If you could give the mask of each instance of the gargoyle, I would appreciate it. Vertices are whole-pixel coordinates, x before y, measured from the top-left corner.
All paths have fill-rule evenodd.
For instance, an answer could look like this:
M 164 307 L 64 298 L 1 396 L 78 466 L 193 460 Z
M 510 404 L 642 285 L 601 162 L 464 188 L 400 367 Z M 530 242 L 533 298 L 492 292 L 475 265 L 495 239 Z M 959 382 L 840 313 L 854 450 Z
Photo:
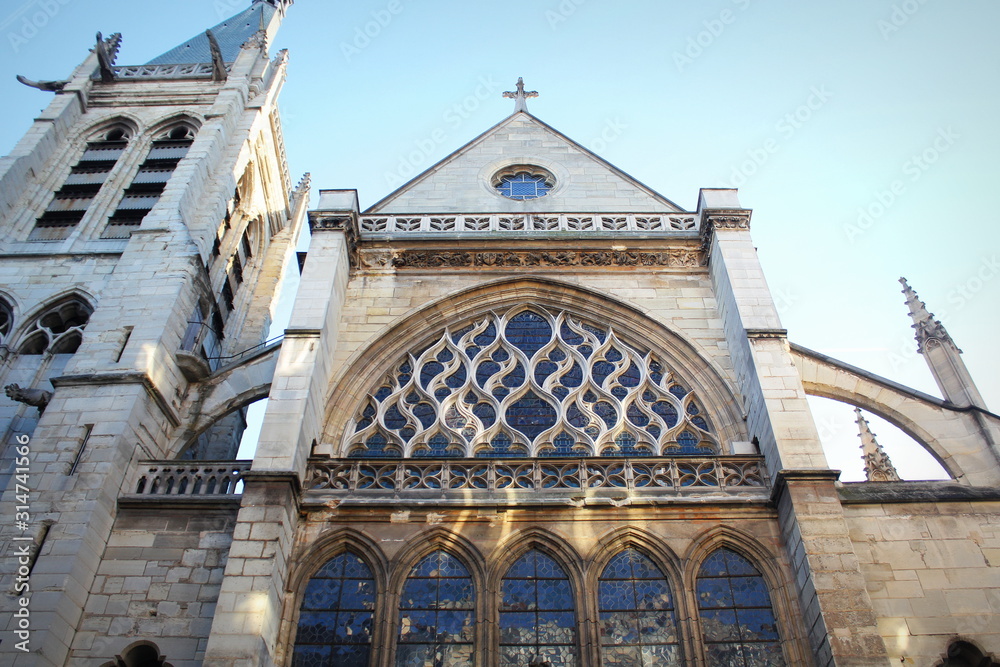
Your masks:
M 21 75 L 16 75 L 17 80 L 24 85 L 45 91 L 54 92 L 59 92 L 67 85 L 68 81 L 33 81 Z
M 213 81 L 220 82 L 226 81 L 228 75 L 222 53 L 221 49 L 215 36 L 211 30 L 206 30 L 206 36 L 208 40 L 212 60 L 213 70 L 212 77 Z
M 53 395 L 51 391 L 33 388 L 22 388 L 15 383 L 5 386 L 5 394 L 14 401 L 23 403 L 38 408 L 39 414 L 43 413 Z

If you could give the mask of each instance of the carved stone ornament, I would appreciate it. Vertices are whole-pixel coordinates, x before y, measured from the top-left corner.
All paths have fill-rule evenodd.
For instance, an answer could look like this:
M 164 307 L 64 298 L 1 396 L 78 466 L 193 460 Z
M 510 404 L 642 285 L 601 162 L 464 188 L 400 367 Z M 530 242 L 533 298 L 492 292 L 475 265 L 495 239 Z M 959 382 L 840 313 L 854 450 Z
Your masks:
M 21 388 L 18 384 L 14 383 L 4 387 L 6 396 L 15 401 L 38 408 L 39 414 L 42 414 L 53 396 L 53 392 L 45 390 L 33 388 Z
M 241 45 L 241 49 L 248 50 L 258 49 L 263 51 L 267 51 L 267 35 L 266 30 L 260 29 L 253 34 L 248 40 Z
M 712 214 L 707 216 L 707 223 L 706 227 L 711 230 L 715 230 L 750 229 L 750 217 L 749 213 L 733 212 L 733 214 L 728 213 L 719 215 Z
M 460 252 L 438 250 L 424 251 L 363 251 L 361 261 L 365 268 L 379 269 L 391 267 L 396 268 L 454 268 L 477 267 L 493 268 L 542 267 L 589 267 L 602 266 L 692 268 L 702 266 L 703 260 L 702 253 L 695 249 L 673 249 L 659 252 L 627 251 L 551 251 L 532 250 L 524 251 Z

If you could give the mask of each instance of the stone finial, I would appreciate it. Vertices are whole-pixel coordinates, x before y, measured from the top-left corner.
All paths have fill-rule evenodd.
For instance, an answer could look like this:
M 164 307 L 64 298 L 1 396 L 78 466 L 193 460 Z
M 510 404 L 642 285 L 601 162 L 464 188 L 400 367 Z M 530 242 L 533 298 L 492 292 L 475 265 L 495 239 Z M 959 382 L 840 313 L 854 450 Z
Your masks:
M 52 392 L 45 390 L 33 388 L 21 388 L 18 384 L 15 383 L 4 386 L 6 396 L 15 401 L 38 408 L 39 414 L 42 414 L 53 396 Z
M 519 77 L 516 86 L 516 91 L 508 91 L 503 93 L 503 98 L 515 99 L 515 107 L 514 114 L 520 111 L 527 112 L 526 99 L 529 98 L 539 97 L 538 91 L 524 91 L 523 77 Z
M 96 44 L 94 51 L 97 56 L 102 83 L 112 83 L 115 79 L 114 65 L 120 48 L 122 38 L 121 33 L 115 33 L 105 40 L 101 32 L 96 33 Z
M 311 172 L 305 172 L 295 188 L 295 192 L 299 193 L 308 191 L 311 186 Z
M 864 468 L 867 480 L 873 482 L 902 481 L 891 461 L 880 444 L 876 441 L 875 436 L 871 431 L 868 423 L 862 414 L 859 408 L 855 408 L 856 420 L 860 431 L 859 436 L 862 442 L 860 447 L 863 451 Z
M 906 297 L 906 304 L 909 308 L 911 318 L 913 322 L 912 327 L 916 331 L 915 338 L 918 344 L 918 352 L 923 354 L 926 343 L 930 340 L 934 340 L 938 342 L 948 342 L 954 345 L 953 341 L 943 325 L 939 320 L 935 320 L 933 314 L 928 311 L 924 302 L 920 301 L 916 293 L 908 284 L 906 279 L 901 277 L 899 281 L 905 288 L 901 291 Z

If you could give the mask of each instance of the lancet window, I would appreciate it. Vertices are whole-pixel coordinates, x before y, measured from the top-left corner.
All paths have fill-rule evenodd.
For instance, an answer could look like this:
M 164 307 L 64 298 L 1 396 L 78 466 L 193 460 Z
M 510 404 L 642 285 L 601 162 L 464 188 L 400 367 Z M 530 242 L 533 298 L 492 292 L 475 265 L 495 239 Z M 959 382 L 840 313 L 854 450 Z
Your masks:
M 74 228 L 82 219 L 121 156 L 125 152 L 132 135 L 131 129 L 124 125 L 116 124 L 102 130 L 88 141 L 85 151 L 53 198 L 42 215 L 36 220 L 36 224 L 29 237 L 30 241 L 49 241 L 66 239 Z
M 578 664 L 577 636 L 574 598 L 569 579 L 562 568 L 549 556 L 537 550 L 531 550 L 518 559 L 510 568 L 502 582 L 500 612 L 500 663 L 502 667 L 536 664 L 548 664 L 554 667 L 572 667 Z
M 421 560 L 411 571 L 400 597 L 400 602 L 396 667 L 420 667 L 429 664 L 445 667 L 458 667 L 474 664 L 475 592 L 473 582 L 466 567 L 452 555 L 439 550 Z
M 663 574 L 650 559 L 633 548 L 629 548 L 614 556 L 605 568 L 600 578 L 598 591 L 599 611 L 599 627 L 602 662 L 605 667 L 624 665 L 632 667 L 666 667 L 683 664 L 673 600 L 669 585 Z
M 124 193 L 115 211 L 109 219 L 101 238 L 106 239 L 122 239 L 129 238 L 132 231 L 140 225 L 143 219 L 158 201 L 177 165 L 185 156 L 195 137 L 195 130 L 186 124 L 180 124 L 162 132 L 152 143 L 150 150 L 131 183 Z
M 0 298 L 0 346 L 5 346 L 13 325 L 13 311 L 9 304 L 2 298 Z
M 375 606 L 375 585 L 371 571 L 362 559 L 348 550 L 332 558 L 309 580 L 304 595 L 298 623 L 293 659 L 294 667 L 325 667 L 332 664 L 341 667 L 368 667 L 373 629 L 373 614 Z
M 712 427 L 701 402 L 683 379 L 676 377 L 658 355 L 623 340 L 612 326 L 591 322 L 565 311 L 553 312 L 537 307 L 520 307 L 501 314 L 491 314 L 464 325 L 446 328 L 432 343 L 405 355 L 367 396 L 348 430 L 346 452 L 353 457 L 469 457 L 706 455 L 720 452 Z
M 766 583 L 760 573 L 749 560 L 729 549 L 720 548 L 709 556 L 700 569 L 696 589 L 705 648 L 709 664 L 731 667 L 777 667 L 785 665 L 776 621 Z

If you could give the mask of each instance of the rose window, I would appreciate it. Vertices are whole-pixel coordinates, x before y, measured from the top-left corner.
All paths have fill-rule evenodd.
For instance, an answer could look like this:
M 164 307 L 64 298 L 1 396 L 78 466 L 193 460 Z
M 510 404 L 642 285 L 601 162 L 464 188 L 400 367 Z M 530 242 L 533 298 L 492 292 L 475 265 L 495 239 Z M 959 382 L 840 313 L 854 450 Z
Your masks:
M 565 312 L 519 307 L 503 314 L 492 314 L 459 328 L 446 328 L 432 344 L 405 355 L 368 395 L 348 430 L 346 452 L 351 457 L 477 457 L 711 455 L 719 452 L 708 417 L 688 384 L 676 377 L 658 356 L 621 340 L 611 326 L 592 323 Z

